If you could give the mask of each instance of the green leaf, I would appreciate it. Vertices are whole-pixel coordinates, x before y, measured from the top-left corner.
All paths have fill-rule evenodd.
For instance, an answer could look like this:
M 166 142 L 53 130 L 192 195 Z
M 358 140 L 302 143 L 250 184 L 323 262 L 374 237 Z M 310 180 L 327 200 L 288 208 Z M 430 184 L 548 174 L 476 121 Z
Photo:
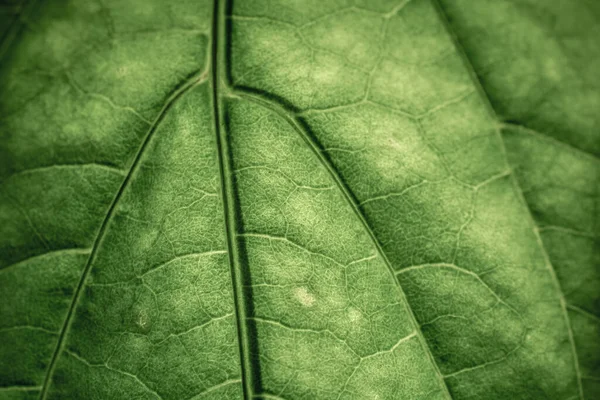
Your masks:
M 1 9 L 0 133 L 0 398 L 5 399 L 561 399 L 594 399 L 600 395 L 599 161 L 600 91 L 597 84 L 599 5 L 588 1 L 430 0 L 208 1 L 110 0 L 95 1 L 11 1 Z

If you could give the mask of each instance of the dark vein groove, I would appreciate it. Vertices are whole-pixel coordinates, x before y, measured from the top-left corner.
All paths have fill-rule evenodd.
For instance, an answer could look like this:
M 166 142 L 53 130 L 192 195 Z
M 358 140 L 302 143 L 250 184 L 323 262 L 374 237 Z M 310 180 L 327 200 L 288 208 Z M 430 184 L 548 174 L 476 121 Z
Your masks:
M 7 53 L 17 37 L 21 34 L 24 29 L 27 22 L 26 20 L 34 7 L 37 0 L 25 0 L 20 6 L 13 19 L 10 23 L 4 34 L 0 40 L 0 59 L 4 58 L 5 54 Z
M 523 191 L 515 175 L 511 172 L 510 177 L 516 194 L 527 211 L 529 218 L 529 222 L 536 237 L 539 247 L 543 254 L 547 266 L 559 298 L 564 320 L 568 333 L 569 341 L 571 346 L 580 399 L 585 399 L 584 395 L 577 350 L 567 309 L 567 305 L 563 291 L 555 271 L 539 233 L 539 228 L 534 219 L 530 208 L 524 197 Z M 501 121 L 496 112 L 490 99 L 482 85 L 481 80 L 467 54 L 462 44 L 450 24 L 446 13 L 439 0 L 432 0 L 436 9 L 441 22 L 451 39 L 457 52 L 460 57 L 474 84 L 491 117 L 496 121 L 497 125 L 496 131 L 504 154 L 505 163 L 509 166 L 504 139 L 501 132 Z
M 279 104 L 267 94 L 262 96 L 258 90 L 254 89 L 250 91 L 243 88 L 236 87 L 234 91 L 235 95 L 253 102 L 262 106 L 276 113 L 286 120 L 294 129 L 312 151 L 328 173 L 342 193 L 345 200 L 350 206 L 354 213 L 361 223 L 373 242 L 379 255 L 387 266 L 387 269 L 395 283 L 406 310 L 413 324 L 421 345 L 427 354 L 440 382 L 440 389 L 444 391 L 447 398 L 452 399 L 445 381 L 440 371 L 405 295 L 404 291 L 388 258 L 360 208 L 357 200 L 344 181 L 339 175 L 332 163 L 322 150 L 318 141 L 312 134 L 310 129 L 307 124 L 303 119 L 296 117 L 293 109 L 287 109 L 284 104 Z
M 536 137 L 546 142 L 554 144 L 570 151 L 580 156 L 587 157 L 596 161 L 600 161 L 600 157 L 595 154 L 585 150 L 575 147 L 568 143 L 559 140 L 551 136 L 542 133 L 538 131 L 521 124 L 512 122 L 502 122 L 501 125 L 501 129 L 512 130 L 522 133 L 531 135 Z
M 147 132 L 127 173 L 109 207 L 95 239 L 89 256 L 73 296 L 65 319 L 61 328 L 58 340 L 48 367 L 40 394 L 40 400 L 44 400 L 47 395 L 50 384 L 56 365 L 58 359 L 62 353 L 65 340 L 68 331 L 72 323 L 73 317 L 84 288 L 86 280 L 92 268 L 93 263 L 100 248 L 106 231 L 115 212 L 116 207 L 133 176 L 137 170 L 143 155 L 156 131 L 160 123 L 164 118 L 167 112 L 180 97 L 190 89 L 205 80 L 203 73 L 194 73 L 191 78 L 187 79 L 183 84 L 179 85 L 169 97 L 156 118 Z
M 258 377 L 254 379 L 258 372 L 252 366 L 250 351 L 252 347 L 250 341 L 248 320 L 247 315 L 249 307 L 246 300 L 251 297 L 249 285 L 245 281 L 247 277 L 241 263 L 240 252 L 237 241 L 237 228 L 235 190 L 232 179 L 233 179 L 230 150 L 228 145 L 225 118 L 220 98 L 221 87 L 227 80 L 226 71 L 226 20 L 225 16 L 229 5 L 223 1 L 215 0 L 213 13 L 210 63 L 214 127 L 216 136 L 217 154 L 219 165 L 221 196 L 229 262 L 232 282 L 240 358 L 242 388 L 244 399 L 248 400 L 252 399 Z
M 13 263 L 0 268 L 0 274 L 14 268 L 16 268 L 25 264 L 32 261 L 46 257 L 51 257 L 59 253 L 67 253 L 84 254 L 88 253 L 92 250 L 88 248 L 67 247 L 69 248 L 52 249 L 47 251 L 43 253 L 32 255 L 26 258 L 17 261 Z

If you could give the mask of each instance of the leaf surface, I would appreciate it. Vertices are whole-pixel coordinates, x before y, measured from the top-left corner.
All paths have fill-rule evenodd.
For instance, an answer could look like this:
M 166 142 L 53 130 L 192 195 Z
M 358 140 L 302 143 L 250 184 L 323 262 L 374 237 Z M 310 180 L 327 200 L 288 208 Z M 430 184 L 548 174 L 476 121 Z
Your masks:
M 331 1 L 131 2 L 37 2 L 8 8 L 3 38 L 0 74 L 0 286 L 3 296 L 0 324 L 0 398 L 271 399 L 538 399 L 590 399 L 598 396 L 598 159 L 597 114 L 592 111 L 599 97 L 591 66 L 600 58 L 592 40 L 598 8 L 580 0 L 566 13 L 562 3 L 492 1 Z

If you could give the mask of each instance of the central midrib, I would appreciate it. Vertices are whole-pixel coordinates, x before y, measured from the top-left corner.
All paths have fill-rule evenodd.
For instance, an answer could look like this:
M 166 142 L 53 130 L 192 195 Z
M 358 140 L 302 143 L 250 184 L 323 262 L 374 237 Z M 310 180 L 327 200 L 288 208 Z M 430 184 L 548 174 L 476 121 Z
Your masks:
M 247 307 L 244 287 L 244 273 L 238 252 L 235 200 L 231 169 L 230 153 L 225 128 L 221 92 L 226 81 L 225 39 L 226 35 L 225 29 L 226 5 L 224 1 L 215 0 L 213 10 L 210 61 L 210 76 L 212 92 L 213 117 L 220 177 L 221 197 L 228 254 L 233 290 L 233 296 L 236 319 L 240 360 L 242 387 L 244 399 L 249 400 L 253 398 L 254 387 L 252 366 L 250 351 L 250 337 L 248 329 Z

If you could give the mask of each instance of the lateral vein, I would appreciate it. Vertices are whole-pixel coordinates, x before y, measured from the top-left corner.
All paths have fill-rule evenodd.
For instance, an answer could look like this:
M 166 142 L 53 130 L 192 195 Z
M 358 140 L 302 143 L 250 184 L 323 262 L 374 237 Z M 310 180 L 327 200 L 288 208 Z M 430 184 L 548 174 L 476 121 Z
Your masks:
M 421 346 L 427 354 L 442 389 L 448 399 L 452 399 L 445 381 L 434 359 L 430 349 L 421 330 L 393 268 L 374 233 L 370 227 L 359 207 L 358 203 L 354 196 L 340 177 L 332 164 L 324 155 L 318 145 L 290 110 L 272 100 L 264 98 L 254 93 L 239 88 L 235 88 L 234 93 L 242 98 L 246 99 L 262 106 L 278 114 L 290 124 L 312 151 L 320 162 L 324 167 L 341 192 L 344 198 L 354 213 L 361 223 L 376 248 L 377 252 L 384 262 L 388 271 L 395 283 L 400 297 L 407 313 L 415 329 L 416 334 L 420 342 Z
M 516 194 L 523 205 L 527 212 L 527 218 L 543 256 L 545 264 L 549 272 L 558 295 L 563 317 L 567 331 L 573 357 L 575 372 L 578 384 L 579 398 L 585 400 L 583 389 L 582 376 L 580 371 L 578 355 L 570 320 L 567 309 L 567 303 L 564 294 L 549 256 L 541 238 L 538 227 L 534 219 L 528 204 L 525 199 L 523 192 L 514 174 L 509 175 Z M 476 88 L 490 115 L 496 122 L 496 126 L 495 131 L 498 136 L 506 166 L 509 166 L 508 158 L 504 141 L 501 131 L 503 125 L 482 85 L 480 80 L 474 68 L 463 47 L 449 23 L 445 12 L 438 0 L 434 0 L 435 7 L 437 11 L 441 21 L 444 25 L 453 42 L 455 47 L 471 77 L 472 81 Z M 504 123 L 504 127 L 508 126 Z M 532 130 L 528 130 L 530 134 Z
M 66 335 L 71 326 L 74 314 L 81 297 L 86 280 L 90 273 L 92 266 L 116 209 L 117 205 L 137 170 L 141 161 L 143 155 L 156 131 L 158 126 L 163 119 L 167 112 L 182 95 L 194 86 L 202 82 L 204 74 L 195 74 L 175 90 L 165 103 L 147 132 L 141 144 L 129 169 L 109 207 L 107 212 L 94 241 L 91 251 L 77 286 L 74 293 L 66 316 L 60 331 L 59 337 L 45 375 L 43 385 L 40 394 L 40 400 L 45 400 L 56 365 L 57 361 L 63 350 Z

